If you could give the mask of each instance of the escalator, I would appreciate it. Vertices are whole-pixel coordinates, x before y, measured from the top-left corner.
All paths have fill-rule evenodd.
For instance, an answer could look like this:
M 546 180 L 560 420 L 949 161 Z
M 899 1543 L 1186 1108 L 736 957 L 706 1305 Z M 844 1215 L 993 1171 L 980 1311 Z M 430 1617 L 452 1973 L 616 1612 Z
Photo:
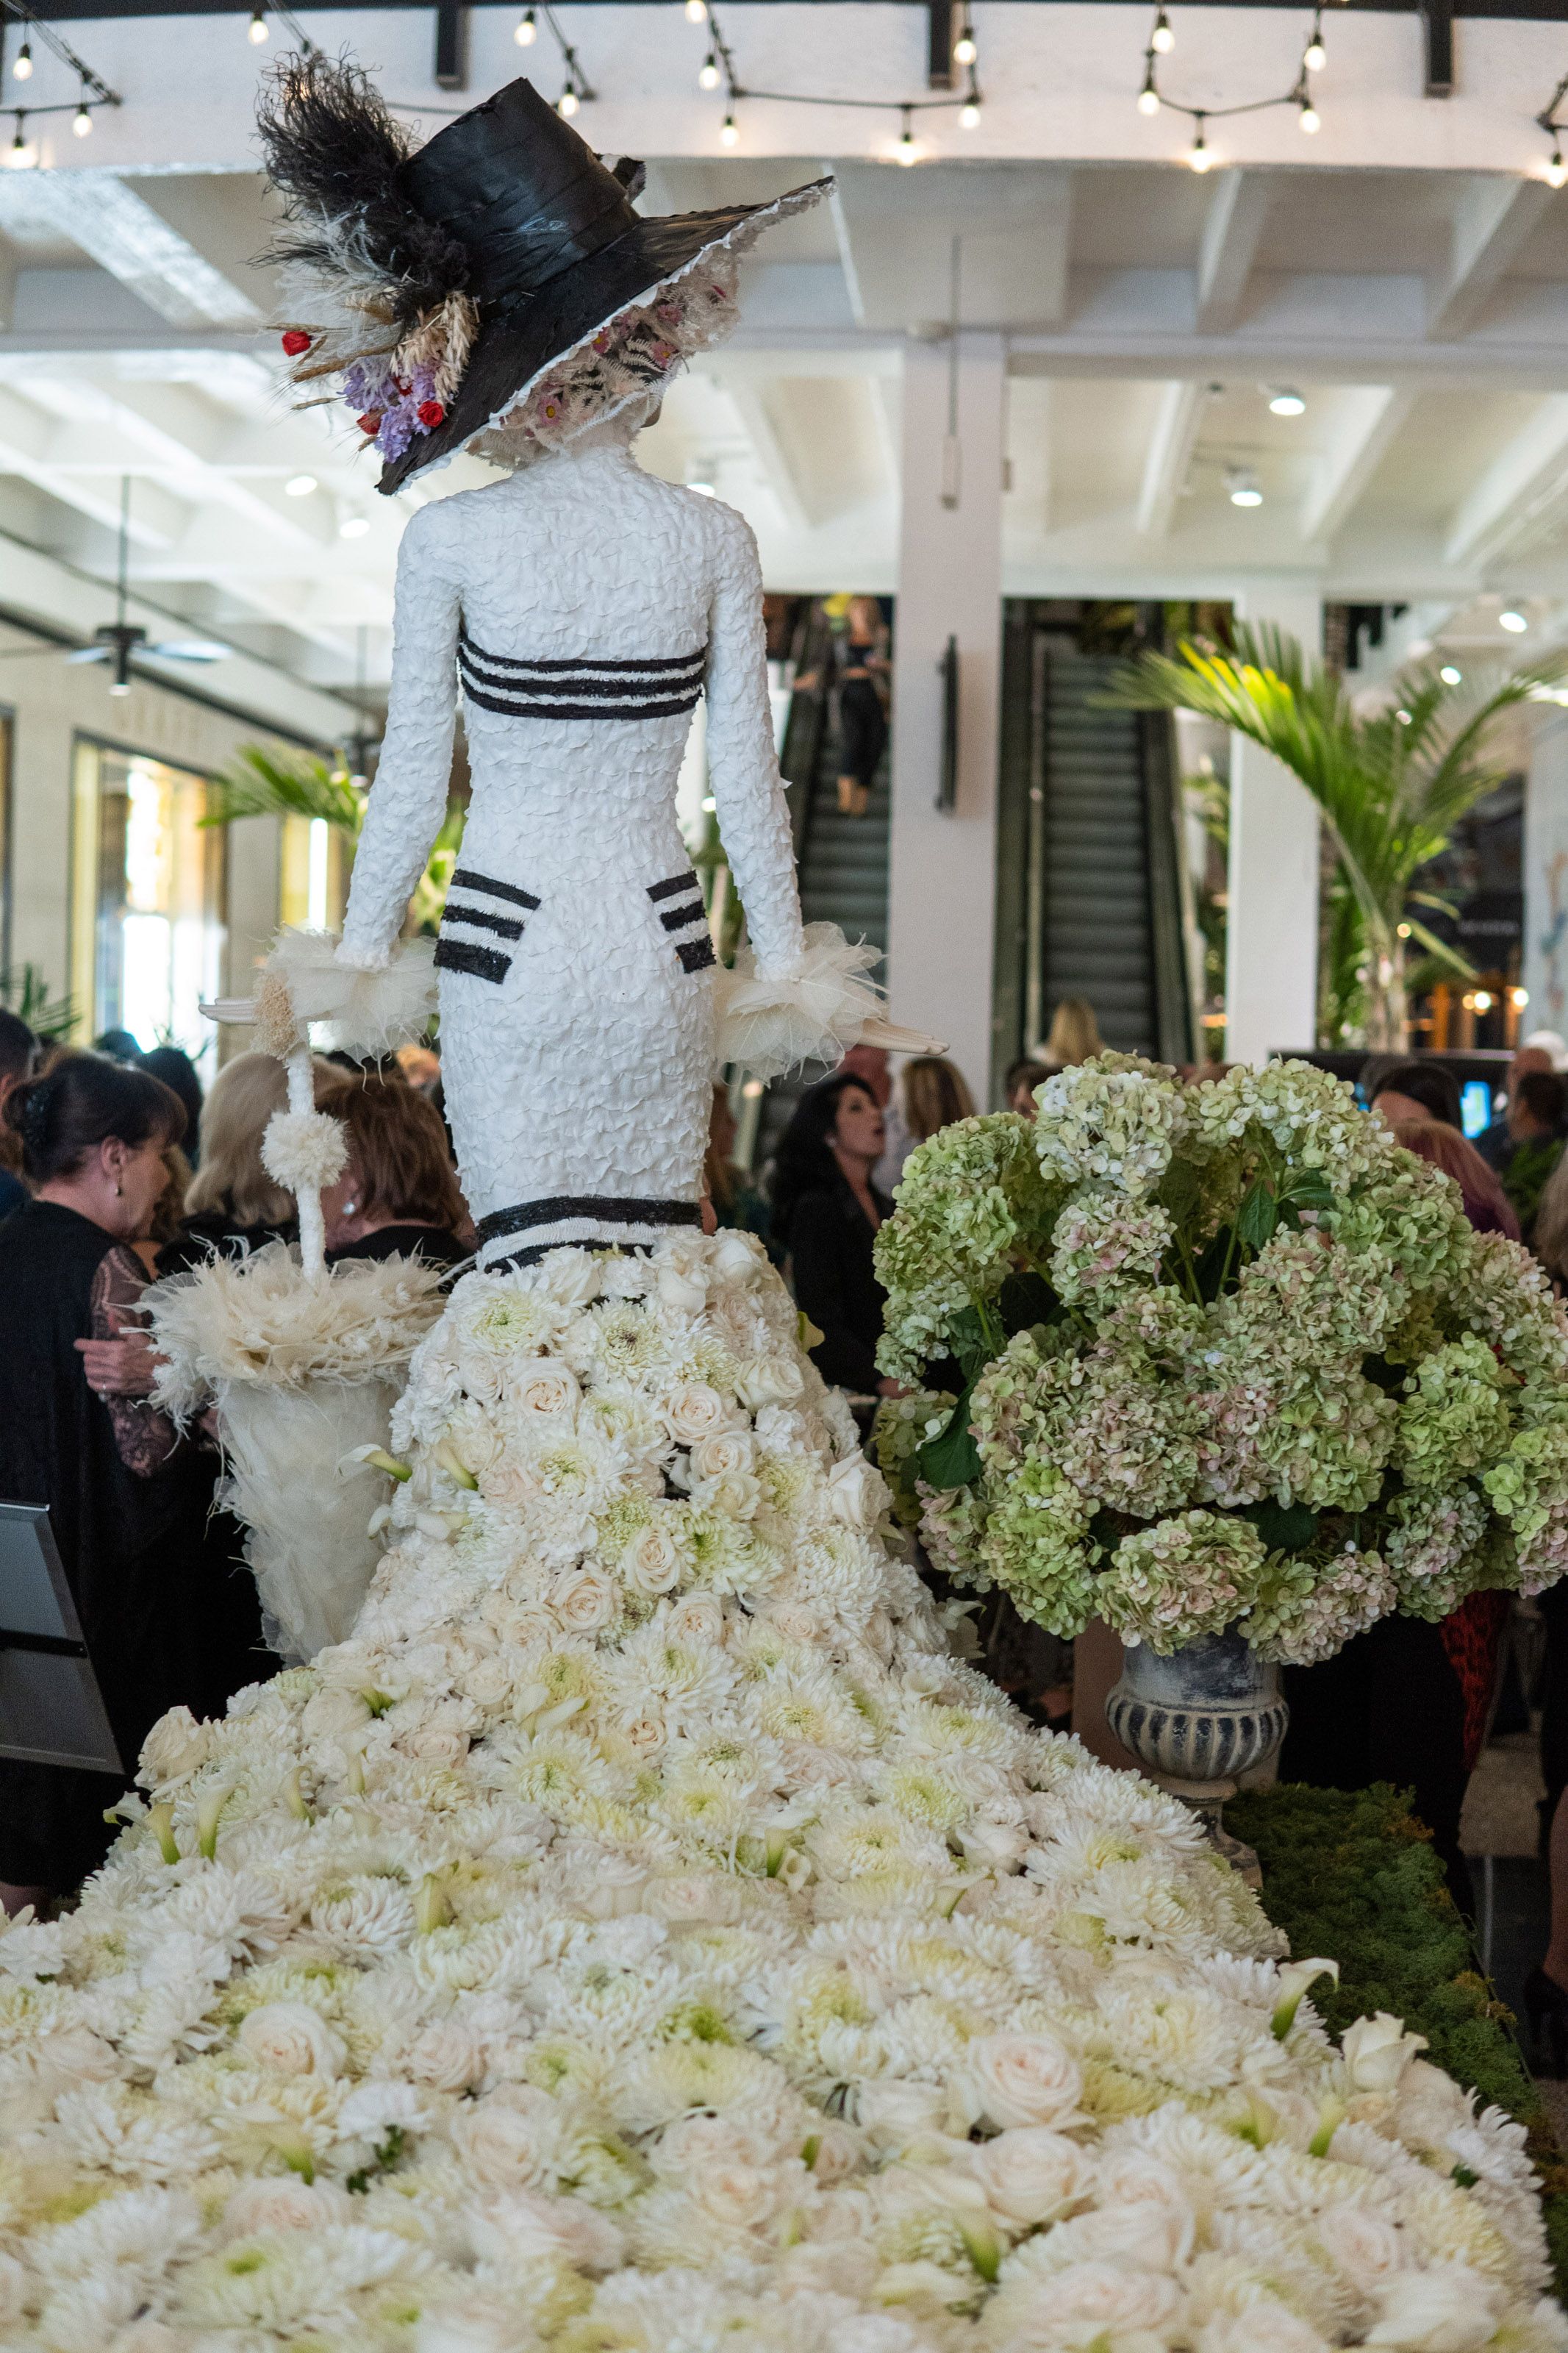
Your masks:
M 1177 1063 L 1193 1061 L 1194 1030 L 1184 903 L 1180 775 L 1171 715 L 1100 708 L 1098 702 L 1132 643 L 1106 648 L 1094 609 L 1043 600 L 1012 600 L 1005 611 L 1000 791 L 996 991 L 998 1060 L 1005 1064 L 1044 1039 L 1055 1007 L 1067 996 L 1085 997 L 1094 1008 L 1107 1046 Z
M 807 682 L 794 691 L 780 757 L 790 806 L 804 921 L 835 923 L 851 941 L 865 939 L 885 955 L 888 938 L 889 848 L 890 821 L 890 757 L 885 750 L 864 817 L 845 817 L 837 807 L 838 747 L 835 725 L 836 697 L 831 690 L 836 655 L 834 637 L 816 600 L 803 600 L 792 641 L 792 675 Z

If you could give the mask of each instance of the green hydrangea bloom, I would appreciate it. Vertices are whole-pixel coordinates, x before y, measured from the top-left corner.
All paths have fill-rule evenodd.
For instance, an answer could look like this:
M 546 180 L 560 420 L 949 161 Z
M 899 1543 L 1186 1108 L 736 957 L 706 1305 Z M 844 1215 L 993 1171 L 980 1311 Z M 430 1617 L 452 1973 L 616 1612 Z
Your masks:
M 926 1360 L 942 1351 L 952 1316 L 978 1301 L 994 1299 L 1015 1266 L 1044 1260 L 1062 1191 L 1043 1178 L 1034 1147 L 1032 1124 L 1017 1113 L 974 1116 L 942 1130 L 911 1153 L 896 1195 L 898 1215 L 883 1223 L 874 1246 L 878 1277 L 888 1294 L 879 1365 L 889 1377 L 917 1382 Z
M 1122 1540 L 1097 1589 L 1098 1609 L 1129 1644 L 1144 1642 L 1163 1656 L 1203 1636 L 1219 1633 L 1252 1607 L 1268 1555 L 1250 1521 L 1190 1509 Z
M 1475 1335 L 1468 1335 L 1425 1357 L 1404 1383 L 1405 1397 L 1399 1410 L 1397 1458 L 1406 1482 L 1413 1487 L 1451 1487 L 1458 1478 L 1489 1466 L 1508 1449 L 1510 1432 L 1509 1409 L 1502 1393 L 1503 1374 L 1490 1348 Z

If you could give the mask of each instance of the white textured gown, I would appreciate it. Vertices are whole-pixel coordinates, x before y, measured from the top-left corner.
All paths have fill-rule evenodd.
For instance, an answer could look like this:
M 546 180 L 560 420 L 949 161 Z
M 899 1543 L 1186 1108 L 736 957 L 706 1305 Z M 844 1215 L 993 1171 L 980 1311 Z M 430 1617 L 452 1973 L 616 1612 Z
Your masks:
M 762 976 L 792 968 L 803 951 L 790 833 L 772 732 L 757 553 L 748 526 L 724 504 L 647 475 L 621 439 L 598 438 L 548 457 L 500 483 L 426 505 L 408 525 L 399 559 L 389 723 L 354 871 L 343 935 L 345 956 L 374 965 L 389 955 L 445 807 L 459 681 L 472 770 L 472 800 L 437 950 L 446 1103 L 484 1264 L 526 1263 L 563 1242 L 649 1243 L 669 1227 L 699 1224 L 714 1050 L 713 956 L 698 884 L 675 816 L 675 793 L 692 709 L 706 692 L 710 790 Z

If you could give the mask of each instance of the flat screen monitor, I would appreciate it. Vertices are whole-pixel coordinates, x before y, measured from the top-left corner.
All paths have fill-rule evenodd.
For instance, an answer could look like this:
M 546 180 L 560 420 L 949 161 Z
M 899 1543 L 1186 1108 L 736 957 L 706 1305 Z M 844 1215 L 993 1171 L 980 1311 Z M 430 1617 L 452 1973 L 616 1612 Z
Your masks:
M 104 1705 L 45 1506 L 0 1502 L 0 1757 L 126 1775 Z
M 1492 1123 L 1492 1089 L 1486 1080 L 1474 1079 L 1466 1082 L 1461 1088 L 1461 1122 L 1464 1136 L 1473 1141 Z

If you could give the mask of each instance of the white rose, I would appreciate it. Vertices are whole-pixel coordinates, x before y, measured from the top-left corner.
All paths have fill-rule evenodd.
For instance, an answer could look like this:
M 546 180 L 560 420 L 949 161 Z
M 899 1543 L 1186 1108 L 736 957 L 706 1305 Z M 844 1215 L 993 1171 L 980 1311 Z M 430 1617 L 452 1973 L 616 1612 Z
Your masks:
M 694 2200 L 723 2228 L 748 2231 L 769 2221 L 780 2203 L 784 2187 L 780 2175 L 764 2167 L 731 2160 L 696 2165 L 687 2176 L 686 2185 Z
M 487 2064 L 483 2041 L 470 2027 L 455 2019 L 432 2023 L 422 2031 L 408 2052 L 407 2072 L 416 2081 L 440 2092 L 458 2093 L 468 2091 L 483 2079 Z
M 1454 2131 L 1462 2129 L 1471 2123 L 1473 2098 L 1441 2069 L 1421 2059 L 1412 2060 L 1399 2084 L 1395 2126 L 1400 2139 L 1434 2148 L 1441 2148 Z
M 600 1293 L 602 1271 L 597 1254 L 580 1248 L 563 1247 L 550 1252 L 539 1266 L 538 1288 L 547 1298 L 564 1307 L 575 1307 L 590 1303 Z
M 859 2124 L 880 2144 L 898 2149 L 919 2137 L 942 2132 L 947 2116 L 947 2097 L 942 2089 L 921 2083 L 888 2078 L 860 2084 L 856 2095 L 856 2111 Z
M 549 1604 L 559 1624 L 566 1631 L 582 1634 L 597 1632 L 609 1624 L 616 1614 L 617 1596 L 614 1582 L 605 1572 L 586 1563 L 578 1567 L 562 1572 L 550 1586 Z
M 871 1528 L 890 1502 L 889 1492 L 879 1472 L 862 1456 L 857 1455 L 834 1466 L 828 1477 L 827 1502 L 834 1517 L 851 1528 Z
M 999 2127 L 1079 2122 L 1077 2105 L 1082 2084 L 1081 2070 L 1063 2044 L 1047 2034 L 1000 2034 L 975 2038 L 967 2046 L 962 2079 L 963 2094 L 974 2120 L 984 2119 Z
M 531 1419 L 550 1419 L 574 1416 L 581 1396 L 580 1385 L 570 1367 L 555 1360 L 541 1357 L 521 1368 L 510 1389 L 510 1403 L 517 1418 Z
M 1089 2324 L 1093 2329 L 1108 2332 L 1162 2329 L 1173 2316 L 1182 2299 L 1175 2283 L 1163 2274 L 1103 2263 L 1076 2263 L 1042 2278 L 1037 2284 L 1042 2314 L 1065 2338 L 1074 2324 Z
M 701 1312 L 707 1302 L 707 1285 L 698 1271 L 666 1263 L 658 1268 L 655 1288 L 660 1303 L 677 1314 L 696 1315 Z
M 353 2200 L 338 2184 L 318 2179 L 310 2185 L 295 2175 L 258 2179 L 242 2183 L 229 2197 L 224 2208 L 223 2229 L 229 2237 L 244 2238 L 263 2231 L 316 2231 L 325 2225 L 348 2222 L 354 2219 Z
M 724 1634 L 723 1603 L 715 1595 L 691 1592 L 669 1606 L 664 1627 L 672 1641 L 721 1643 Z
M 637 1714 L 623 1721 L 620 1726 L 622 1736 L 639 1759 L 650 1757 L 663 1748 L 667 1736 L 666 1726 L 661 1717 L 646 1707 Z
M 1065 2136 L 1039 2126 L 1010 2129 L 974 2149 L 971 2162 L 990 2210 L 1009 2225 L 1023 2228 L 1058 2220 L 1068 2208 L 1089 2193 L 1094 2179 L 1092 2163 L 1082 2149 Z
M 1353 2089 L 1364 2094 L 1390 2094 L 1397 2090 L 1407 2065 L 1428 2045 L 1425 2037 L 1405 2033 L 1403 2020 L 1380 2011 L 1371 2018 L 1358 2019 L 1342 2037 L 1342 2050 Z
M 189 1776 L 205 1762 L 211 1747 L 212 1726 L 197 1720 L 186 1707 L 179 1704 L 166 1712 L 151 1728 L 141 1750 L 138 1778 L 148 1788 L 162 1788 Z
M 681 1555 L 668 1531 L 655 1525 L 644 1529 L 627 1546 L 621 1559 L 622 1572 L 632 1589 L 651 1598 L 670 1589 L 679 1580 L 681 1571 Z
M 763 1260 L 762 1246 L 750 1237 L 735 1229 L 721 1229 L 710 1241 L 709 1258 L 710 1268 L 715 1279 L 722 1284 L 742 1284 L 753 1281 Z
M 1418 2272 L 1405 2271 L 1384 2284 L 1379 2295 L 1380 2316 L 1364 2342 L 1400 2348 L 1400 2353 L 1474 2353 L 1492 2337 L 1504 2297 L 1500 2286 L 1461 2263 Z
M 1397 2229 L 1384 2217 L 1363 2206 L 1347 2202 L 1329 2207 L 1317 2218 L 1317 2235 L 1331 2262 L 1363 2293 L 1372 2294 L 1405 2267 L 1405 2253 Z
M 688 1445 L 736 1425 L 736 1414 L 715 1388 L 700 1381 L 688 1381 L 678 1384 L 663 1402 L 663 1416 L 670 1433 L 678 1442 Z
M 600 1848 L 593 1853 L 590 1869 L 584 1874 L 580 1891 L 575 1895 L 575 1905 L 587 1917 L 603 1920 L 626 1917 L 639 1911 L 648 1874 L 647 1865 L 628 1855 Z
M 574 2197 L 553 2198 L 520 2189 L 497 2199 L 469 2222 L 469 2233 L 476 2253 L 483 2260 L 504 2263 L 510 2271 L 518 2262 L 563 2256 L 576 2268 L 600 2272 L 614 2270 L 622 2261 L 625 2242 L 620 2229 L 584 2200 Z
M 863 2151 L 858 2137 L 846 2125 L 831 2119 L 824 2119 L 819 2125 L 814 2125 L 810 2137 L 816 2145 L 810 2159 L 810 2169 L 818 2184 L 832 2184 L 846 2179 L 858 2169 L 862 2160 Z
M 780 1356 L 746 1360 L 740 1367 L 737 1377 L 738 1392 L 749 1409 L 756 1413 L 770 1405 L 791 1405 L 802 1395 L 805 1379 L 799 1365 L 793 1359 Z
M 696 1441 L 690 1448 L 690 1465 L 694 1479 L 717 1480 L 750 1472 L 754 1468 L 755 1447 L 751 1431 L 731 1430 L 718 1432 Z
M 417 1761 L 451 1767 L 460 1765 L 468 1753 L 471 1736 L 458 1725 L 434 1716 L 400 1735 L 397 1745 L 404 1754 Z
M 510 1694 L 513 1682 L 511 1671 L 500 1655 L 477 1662 L 465 1678 L 464 1688 L 468 1697 L 479 1707 L 489 1709 L 503 1706 Z
M 548 2093 L 528 2085 L 506 2084 L 477 2102 L 464 2104 L 450 2119 L 447 2129 L 452 2147 L 469 2179 L 481 2191 L 505 2192 L 529 2188 L 544 2179 L 559 2132 L 559 2110 Z
M 1195 2224 L 1192 2208 L 1184 2201 L 1178 2204 L 1137 2200 L 1126 2205 L 1102 2204 L 1075 2219 L 1068 2227 L 1075 2256 L 1089 2262 L 1125 2262 L 1151 2271 L 1173 2272 L 1191 2251 Z
M 304 2003 L 286 2000 L 262 2004 L 248 2013 L 239 2028 L 236 2042 L 251 2063 L 288 2075 L 312 2073 L 333 2077 L 341 2071 L 344 2054 L 341 2042 L 315 2010 Z
M 957 1835 L 966 1856 L 999 1873 L 1012 1873 L 1018 1868 L 1030 1845 L 1029 1832 L 1022 1823 L 992 1820 L 977 1815 L 959 1827 Z
M 756 1477 L 749 1472 L 735 1471 L 716 1478 L 694 1480 L 691 1488 L 692 1501 L 697 1504 L 721 1512 L 735 1519 L 747 1520 L 754 1516 L 761 1502 L 761 1486 Z
M 300 1717 L 301 1735 L 308 1743 L 335 1738 L 369 1722 L 372 1712 L 359 1692 L 329 1688 L 316 1692 L 305 1705 Z
M 1222 2316 L 1209 2322 L 1197 2335 L 1197 2353 L 1328 2353 L 1327 2341 L 1311 2327 L 1285 2306 L 1269 2298 L 1248 2305 L 1243 2313 Z

